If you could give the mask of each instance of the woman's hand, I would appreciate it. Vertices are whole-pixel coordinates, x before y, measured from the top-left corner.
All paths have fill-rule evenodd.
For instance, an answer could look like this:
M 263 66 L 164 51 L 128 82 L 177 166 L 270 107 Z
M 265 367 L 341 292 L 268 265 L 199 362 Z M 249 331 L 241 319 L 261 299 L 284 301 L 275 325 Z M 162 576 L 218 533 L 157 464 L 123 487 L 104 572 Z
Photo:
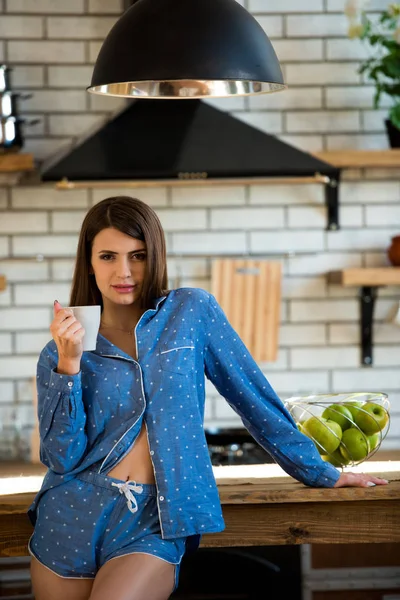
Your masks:
M 80 362 L 83 352 L 83 339 L 85 332 L 81 324 L 74 315 L 72 310 L 67 308 L 63 308 L 57 300 L 54 304 L 54 318 L 50 326 L 50 330 L 53 338 L 57 346 L 59 359 L 57 372 L 67 374 L 75 374 L 79 372 L 80 368 Z
M 335 488 L 346 487 L 371 487 L 377 485 L 385 485 L 389 483 L 386 479 L 384 479 L 367 474 L 361 473 L 347 472 L 343 472 L 334 486 Z

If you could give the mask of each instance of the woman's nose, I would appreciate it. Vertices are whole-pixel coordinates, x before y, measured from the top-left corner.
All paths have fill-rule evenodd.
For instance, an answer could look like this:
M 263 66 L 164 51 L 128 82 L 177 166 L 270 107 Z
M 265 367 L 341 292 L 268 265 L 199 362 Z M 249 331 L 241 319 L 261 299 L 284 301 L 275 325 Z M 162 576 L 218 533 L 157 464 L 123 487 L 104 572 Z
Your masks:
M 125 278 L 130 277 L 131 273 L 130 265 L 128 260 L 122 260 L 117 263 L 117 276 L 121 278 Z

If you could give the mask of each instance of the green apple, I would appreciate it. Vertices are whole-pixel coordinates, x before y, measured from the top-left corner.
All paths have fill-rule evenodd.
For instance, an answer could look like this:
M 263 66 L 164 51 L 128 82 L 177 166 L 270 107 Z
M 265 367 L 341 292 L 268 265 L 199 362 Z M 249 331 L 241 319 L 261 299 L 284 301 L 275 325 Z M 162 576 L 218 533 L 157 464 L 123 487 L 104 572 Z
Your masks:
M 351 412 L 348 407 L 347 407 L 342 404 L 335 403 L 337 404 L 332 404 L 323 411 L 322 416 L 323 418 L 331 420 L 337 422 L 340 426 L 343 431 L 347 429 L 352 426 L 353 417 Z
M 374 450 L 378 445 L 381 439 L 381 435 L 380 432 L 378 432 L 376 433 L 371 435 L 367 435 L 368 442 L 369 444 L 370 452 Z
M 344 457 L 341 453 L 339 448 L 329 455 L 322 455 L 321 457 L 324 461 L 328 462 L 337 467 L 341 467 L 344 466 L 350 462 L 349 460 Z
M 297 427 L 300 432 L 304 433 L 303 430 L 303 426 L 304 420 L 303 422 L 299 422 L 297 423 Z
M 363 402 L 359 401 L 350 401 L 348 402 L 344 402 L 344 406 L 346 406 L 350 411 L 352 415 L 353 419 L 354 422 L 355 420 L 356 414 L 358 413 L 358 409 L 363 406 Z
M 355 418 L 355 422 L 362 431 L 368 435 L 370 435 L 382 431 L 388 422 L 389 418 L 388 412 L 382 405 L 372 402 L 367 402 L 362 406 L 362 410 L 359 410 Z
M 342 435 L 342 431 L 340 425 L 334 421 L 314 416 L 307 419 L 302 425 L 303 433 L 312 439 L 316 445 L 319 452 L 325 455 L 334 452 L 338 447 L 340 443 Z
M 367 436 L 356 427 L 352 427 L 343 432 L 342 439 L 340 446 L 340 452 L 346 460 L 356 462 L 365 459 L 369 452 L 369 445 Z

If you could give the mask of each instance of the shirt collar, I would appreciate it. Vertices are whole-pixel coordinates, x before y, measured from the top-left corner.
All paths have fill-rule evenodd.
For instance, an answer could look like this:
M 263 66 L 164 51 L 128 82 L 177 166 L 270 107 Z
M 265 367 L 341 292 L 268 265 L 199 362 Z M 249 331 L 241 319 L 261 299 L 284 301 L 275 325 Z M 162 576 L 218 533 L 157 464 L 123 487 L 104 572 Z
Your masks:
M 132 357 L 127 354 L 120 349 L 109 341 L 109 340 L 99 333 L 98 333 L 96 345 L 96 350 L 93 351 L 95 354 L 102 355 L 121 357 L 128 359 L 132 361 Z M 167 298 L 167 294 L 152 301 L 153 307 L 146 310 L 144 314 L 157 312 L 161 303 Z

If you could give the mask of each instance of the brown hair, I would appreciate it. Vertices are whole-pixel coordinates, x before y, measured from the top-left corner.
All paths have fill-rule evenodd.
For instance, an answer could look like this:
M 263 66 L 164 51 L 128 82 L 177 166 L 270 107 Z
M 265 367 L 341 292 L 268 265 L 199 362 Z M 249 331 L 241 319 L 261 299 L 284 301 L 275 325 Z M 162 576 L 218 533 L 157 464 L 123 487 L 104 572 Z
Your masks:
M 152 307 L 152 300 L 167 293 L 167 281 L 166 246 L 163 228 L 155 211 L 141 200 L 127 196 L 118 196 L 104 199 L 91 208 L 86 215 L 81 227 L 79 238 L 70 298 L 70 306 L 78 306 L 99 304 L 103 306 L 101 293 L 91 272 L 91 257 L 93 241 L 97 234 L 105 228 L 114 228 L 134 238 L 145 242 L 147 251 L 146 270 L 141 299 L 141 307 L 146 309 Z

